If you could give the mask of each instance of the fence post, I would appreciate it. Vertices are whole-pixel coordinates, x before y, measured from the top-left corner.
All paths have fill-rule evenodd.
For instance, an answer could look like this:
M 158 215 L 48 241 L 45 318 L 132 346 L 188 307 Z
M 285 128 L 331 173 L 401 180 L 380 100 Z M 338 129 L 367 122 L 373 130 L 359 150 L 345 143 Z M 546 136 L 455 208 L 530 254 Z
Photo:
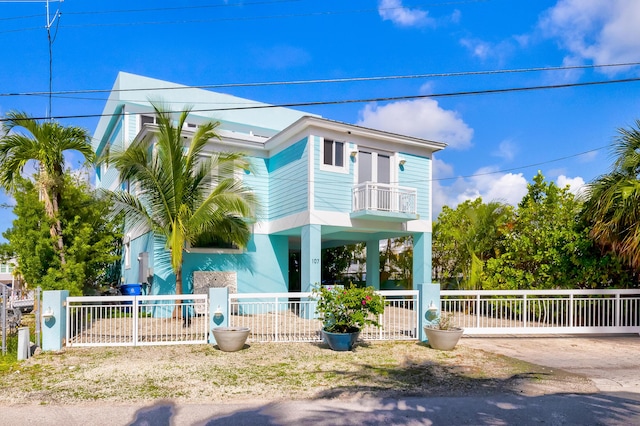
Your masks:
M 214 345 L 217 343 L 213 335 L 212 330 L 215 327 L 229 327 L 229 292 L 227 287 L 213 288 L 212 286 L 209 290 L 209 316 L 210 320 L 209 335 L 209 343 Z
M 428 341 L 424 330 L 424 326 L 427 325 L 437 317 L 441 312 L 440 285 L 438 284 L 418 284 L 419 298 L 419 312 L 420 312 L 418 324 L 418 332 L 419 340 L 423 342 Z M 437 307 L 437 312 L 429 311 L 429 310 L 430 305 Z
M 34 312 L 36 318 L 41 318 L 42 309 L 41 308 L 41 293 L 42 289 L 39 285 L 35 290 L 34 295 Z M 36 320 L 35 325 L 35 343 L 37 347 L 41 347 L 41 322 Z
M 67 319 L 66 310 L 66 300 L 69 295 L 68 290 L 60 290 L 56 291 L 43 291 L 43 300 L 41 308 L 42 322 L 42 351 L 54 351 L 61 350 L 66 337 L 66 323 Z

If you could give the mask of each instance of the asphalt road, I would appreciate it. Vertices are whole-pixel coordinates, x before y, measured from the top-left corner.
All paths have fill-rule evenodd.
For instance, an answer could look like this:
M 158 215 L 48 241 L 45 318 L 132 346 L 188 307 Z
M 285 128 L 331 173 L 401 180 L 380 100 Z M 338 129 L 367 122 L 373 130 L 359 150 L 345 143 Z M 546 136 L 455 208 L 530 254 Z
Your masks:
M 102 404 L 75 406 L 20 406 L 0 407 L 0 425 L 134 425 L 138 426 L 161 425 L 409 425 L 640 425 L 640 337 L 628 337 L 578 338 L 565 336 L 550 338 L 515 337 L 511 338 L 463 338 L 462 344 L 502 354 L 549 367 L 585 375 L 593 380 L 600 392 L 592 394 L 555 394 L 536 396 L 526 396 L 507 394 L 457 398 L 423 398 L 327 400 L 266 402 L 262 401 L 245 401 L 233 403 L 196 405 L 160 401 L 152 405 L 124 405 Z

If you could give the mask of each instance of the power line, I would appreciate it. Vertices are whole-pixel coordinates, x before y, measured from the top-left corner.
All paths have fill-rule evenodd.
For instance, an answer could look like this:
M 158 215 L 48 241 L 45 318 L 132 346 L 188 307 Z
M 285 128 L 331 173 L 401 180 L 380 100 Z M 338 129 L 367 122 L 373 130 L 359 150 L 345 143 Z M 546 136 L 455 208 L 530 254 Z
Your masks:
M 493 94 L 516 93 L 529 91 L 546 90 L 616 84 L 631 83 L 640 81 L 640 77 L 624 79 L 561 84 L 510 88 L 455 92 L 420 95 L 411 95 L 384 97 L 323 101 L 296 102 L 276 104 L 265 104 L 242 106 L 215 108 L 204 108 L 191 110 L 192 113 L 243 110 L 304 107 L 375 102 L 382 102 L 449 97 L 470 96 Z M 119 114 L 114 113 L 112 114 L 91 114 L 63 115 L 51 117 L 55 119 L 90 118 L 115 116 Z M 170 113 L 178 113 L 182 111 L 167 111 Z M 0 118 L 0 122 L 9 120 L 5 118 Z M 33 119 L 42 119 L 42 117 L 30 117 Z
M 435 78 L 469 76 L 525 73 L 532 72 L 561 71 L 604 68 L 627 67 L 639 66 L 640 62 L 629 62 L 627 63 L 601 64 L 566 66 L 550 67 L 539 67 L 477 71 L 468 71 L 441 73 L 363 77 L 355 77 L 328 79 L 318 79 L 260 82 L 236 83 L 227 83 L 172 87 L 163 87 L 120 89 L 92 89 L 57 91 L 52 93 L 43 91 L 33 92 L 0 93 L 0 97 L 24 96 L 59 95 L 90 94 L 125 92 L 153 91 L 168 90 L 210 89 L 278 86 L 314 84 L 348 83 L 359 82 L 365 82 L 391 80 Z
M 578 153 L 536 163 L 504 169 L 488 172 L 476 173 L 469 175 L 461 175 L 453 177 L 443 178 L 436 178 L 426 181 L 439 181 L 463 179 L 503 173 L 511 172 L 540 166 L 581 156 L 593 153 L 613 146 L 612 143 L 604 146 L 585 151 Z
M 403 9 L 409 7 L 404 5 L 391 7 L 371 9 L 364 9 L 333 11 L 324 11 L 275 15 L 250 16 L 204 19 L 191 19 L 164 21 L 130 22 L 116 23 L 90 23 L 70 25 L 64 25 L 61 27 L 68 28 L 101 27 L 116 26 L 164 25 L 187 24 L 242 21 L 298 18 L 305 17 L 369 13 L 378 13 L 385 10 Z M 220 5 L 187 6 L 177 7 L 122 10 L 84 12 L 68 12 L 69 15 L 78 14 L 91 15 L 115 13 L 130 13 L 162 11 L 170 11 L 222 7 L 238 7 L 246 5 L 259 5 L 289 2 L 296 2 L 301 0 L 274 0 L 270 1 L 249 3 L 236 3 Z M 446 6 L 480 2 L 484 2 L 489 0 L 462 0 L 428 4 L 420 6 L 427 7 Z M 0 34 L 5 33 L 28 31 L 34 30 L 39 28 L 24 28 L 19 29 L 0 31 Z

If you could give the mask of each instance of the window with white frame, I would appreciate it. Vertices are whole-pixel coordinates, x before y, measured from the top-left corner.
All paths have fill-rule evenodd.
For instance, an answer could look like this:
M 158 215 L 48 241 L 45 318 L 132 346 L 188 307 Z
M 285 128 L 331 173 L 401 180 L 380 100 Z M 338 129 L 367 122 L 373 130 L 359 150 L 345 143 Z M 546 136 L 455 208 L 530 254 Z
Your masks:
M 125 269 L 127 269 L 131 268 L 131 247 L 130 238 L 131 238 L 128 234 L 125 238 L 124 245 L 124 263 Z
M 326 170 L 345 171 L 346 166 L 345 155 L 346 146 L 345 142 L 325 138 L 321 146 L 321 157 L 322 159 L 321 168 Z
M 157 124 L 157 120 L 156 116 L 152 115 L 140 115 L 140 129 L 146 124 Z

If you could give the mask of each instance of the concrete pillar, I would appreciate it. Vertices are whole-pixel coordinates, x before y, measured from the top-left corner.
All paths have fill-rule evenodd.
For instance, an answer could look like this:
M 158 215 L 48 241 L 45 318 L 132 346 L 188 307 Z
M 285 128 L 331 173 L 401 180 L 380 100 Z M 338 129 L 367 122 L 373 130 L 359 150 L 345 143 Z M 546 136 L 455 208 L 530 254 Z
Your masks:
M 432 283 L 432 248 L 431 233 L 417 233 L 413 235 L 413 288 L 417 289 L 417 284 L 428 283 Z
M 30 332 L 29 327 L 19 327 L 18 330 L 18 341 L 17 360 L 27 360 L 30 356 Z
M 66 310 L 64 304 L 69 294 L 68 290 L 61 290 L 57 291 L 43 291 L 43 299 L 41 307 L 42 315 L 42 351 L 57 351 L 62 349 L 66 335 Z
M 420 303 L 419 310 L 420 314 L 419 319 L 418 329 L 419 340 L 424 342 L 428 341 L 423 328 L 427 325 L 431 325 L 439 317 L 441 304 L 440 297 L 440 284 L 423 283 L 425 284 L 418 284 L 417 287 L 419 291 L 419 297 Z M 430 310 L 429 307 L 435 307 L 435 310 Z
M 228 303 L 229 293 L 227 287 L 222 287 L 220 288 L 209 288 L 209 315 L 210 319 L 209 334 L 209 343 L 214 345 L 217 343 L 211 330 L 215 327 L 229 327 L 229 320 Z
M 380 290 L 380 248 L 379 250 L 380 243 L 378 240 L 366 241 L 366 282 L 367 286 L 370 286 L 377 290 Z

